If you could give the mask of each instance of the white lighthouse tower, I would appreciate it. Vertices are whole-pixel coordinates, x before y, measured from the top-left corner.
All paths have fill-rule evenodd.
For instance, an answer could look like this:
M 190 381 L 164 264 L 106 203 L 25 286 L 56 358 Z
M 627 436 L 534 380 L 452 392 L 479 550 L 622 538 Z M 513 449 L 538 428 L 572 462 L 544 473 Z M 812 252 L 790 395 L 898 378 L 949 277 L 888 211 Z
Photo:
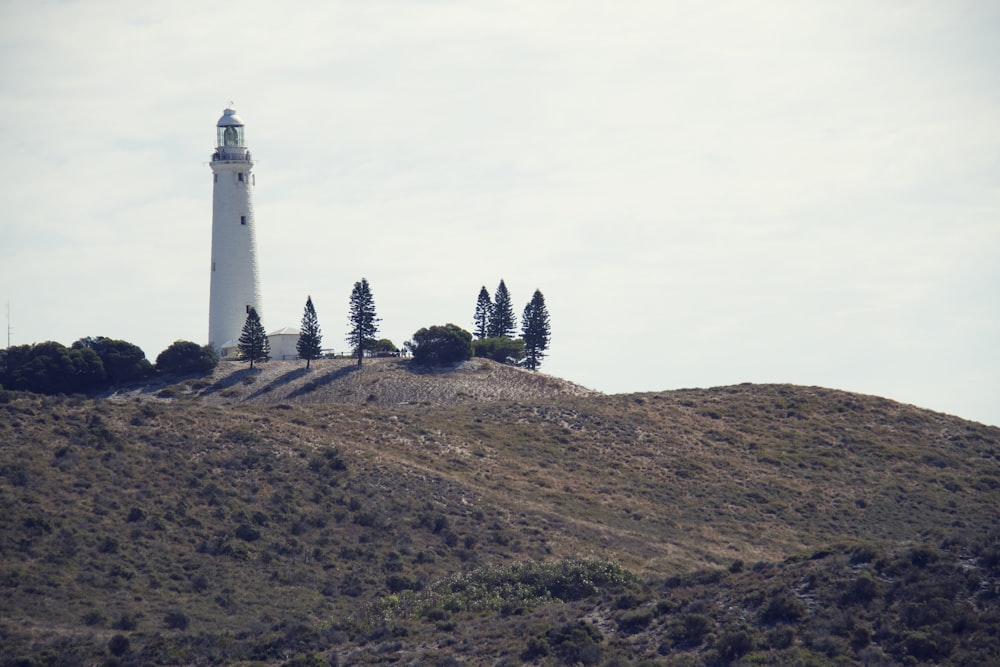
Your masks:
M 252 170 L 254 164 L 246 144 L 243 122 L 232 108 L 226 108 L 217 125 L 217 146 L 210 162 L 214 180 L 213 195 L 209 343 L 222 357 L 232 353 L 240 336 L 251 307 L 263 318 L 259 277 L 252 193 L 254 182 Z

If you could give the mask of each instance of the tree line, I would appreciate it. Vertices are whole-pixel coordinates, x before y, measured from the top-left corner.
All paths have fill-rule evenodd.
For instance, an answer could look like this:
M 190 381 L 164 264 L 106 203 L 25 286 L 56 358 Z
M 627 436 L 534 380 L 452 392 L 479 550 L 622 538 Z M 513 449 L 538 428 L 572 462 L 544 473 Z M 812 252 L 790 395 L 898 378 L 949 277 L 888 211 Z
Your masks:
M 548 349 L 551 334 L 550 319 L 542 292 L 536 289 L 531 299 L 524 309 L 521 322 L 521 338 L 515 338 L 517 323 L 510 294 L 502 279 L 493 296 L 482 286 L 478 295 L 473 318 L 474 332 L 469 332 L 453 324 L 420 329 L 406 345 L 412 351 L 414 362 L 430 365 L 440 365 L 467 359 L 473 356 L 489 358 L 498 362 L 537 370 Z
M 542 292 L 537 288 L 522 314 L 521 338 L 514 338 L 517 327 L 511 297 L 502 278 L 493 297 L 482 286 L 477 300 L 474 316 L 475 336 L 454 324 L 436 325 L 418 330 L 403 346 L 418 364 L 439 365 L 468 359 L 474 355 L 537 370 L 546 354 L 551 334 L 550 319 Z M 363 278 L 355 284 L 350 297 L 347 340 L 360 367 L 366 353 L 396 352 L 395 346 L 386 339 L 378 339 L 379 321 L 371 288 L 367 280 Z M 322 336 L 315 308 L 309 295 L 306 301 L 296 348 L 299 357 L 310 367 L 311 361 L 322 357 Z M 269 360 L 269 345 L 265 331 L 256 312 L 251 308 L 238 343 L 240 358 L 249 361 L 252 369 L 254 362 Z
M 550 320 L 543 293 L 537 288 L 523 311 L 521 322 L 521 339 L 513 337 L 517 327 L 511 297 L 505 283 L 501 278 L 492 298 L 486 288 L 482 286 L 477 298 L 474 314 L 474 325 L 477 342 L 474 346 L 477 356 L 486 356 L 502 362 L 523 365 L 532 370 L 537 370 L 546 354 L 549 345 L 551 332 Z
M 68 347 L 54 341 L 14 346 L 0 351 L 0 387 L 11 390 L 20 390 L 46 394 L 61 394 L 84 393 L 147 379 L 157 374 L 192 373 L 204 373 L 213 369 L 218 362 L 217 356 L 210 346 L 178 340 L 158 355 L 155 366 L 149 362 L 141 348 L 127 341 L 98 336 L 81 338 Z
M 365 353 L 371 353 L 387 345 L 395 350 L 390 341 L 377 339 L 379 319 L 376 312 L 373 294 L 367 280 L 363 278 L 355 283 L 350 297 L 347 340 L 352 350 L 352 356 L 356 356 L 358 366 L 362 365 Z M 237 347 L 240 358 L 250 362 L 250 369 L 256 363 L 270 360 L 270 347 L 266 332 L 255 309 L 250 307 Z M 300 325 L 300 333 L 296 348 L 299 358 L 305 360 L 308 370 L 312 361 L 322 357 L 322 336 L 317 314 L 310 295 L 307 299 Z
M 211 346 L 178 340 L 158 355 L 155 364 L 149 362 L 141 348 L 127 341 L 98 336 L 81 338 L 68 347 L 53 341 L 11 347 L 0 351 L 0 388 L 48 394 L 85 393 L 149 378 L 157 374 L 208 373 L 218 364 L 218 357 Z M 509 292 L 502 279 L 493 296 L 482 286 L 477 300 L 474 316 L 474 334 L 453 324 L 439 325 L 420 329 L 403 346 L 417 364 L 442 365 L 479 356 L 537 371 L 549 345 L 550 329 L 549 316 L 541 290 L 536 290 L 522 313 L 520 338 L 514 338 L 517 325 Z M 389 339 L 378 339 L 379 323 L 372 290 L 367 280 L 363 278 L 354 284 L 349 303 L 347 340 L 360 367 L 366 354 L 400 354 Z M 251 367 L 270 358 L 269 342 L 258 313 L 251 307 L 238 342 L 238 353 Z M 315 308 L 310 295 L 305 304 L 296 351 L 309 369 L 311 361 L 322 357 L 322 334 Z

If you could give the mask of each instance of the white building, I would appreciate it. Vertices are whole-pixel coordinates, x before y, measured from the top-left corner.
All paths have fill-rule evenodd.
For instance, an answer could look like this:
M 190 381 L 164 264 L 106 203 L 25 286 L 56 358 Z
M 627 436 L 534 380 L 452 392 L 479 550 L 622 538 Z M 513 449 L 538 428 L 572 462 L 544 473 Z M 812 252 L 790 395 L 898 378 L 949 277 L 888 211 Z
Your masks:
M 272 332 L 267 335 L 270 351 L 270 356 L 272 360 L 277 360 L 298 359 L 297 343 L 300 337 L 300 329 L 292 327 L 286 327 Z
M 209 342 L 223 358 L 233 353 L 251 307 L 263 318 L 252 195 L 254 185 L 253 162 L 245 140 L 244 124 L 232 108 L 227 108 L 217 124 L 217 145 L 210 162 L 214 182 L 213 193 Z

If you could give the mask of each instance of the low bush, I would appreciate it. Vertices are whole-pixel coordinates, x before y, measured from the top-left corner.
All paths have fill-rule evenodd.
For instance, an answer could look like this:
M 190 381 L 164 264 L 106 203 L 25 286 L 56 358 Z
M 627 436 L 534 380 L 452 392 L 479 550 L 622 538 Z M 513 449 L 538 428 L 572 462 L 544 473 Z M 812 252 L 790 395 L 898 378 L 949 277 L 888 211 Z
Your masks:
M 766 624 L 782 623 L 795 623 L 802 619 L 806 611 L 805 605 L 791 592 L 786 590 L 781 590 L 774 592 L 760 618 Z
M 163 373 L 183 374 L 196 373 L 204 374 L 214 369 L 218 363 L 218 357 L 210 345 L 201 346 L 190 341 L 178 340 L 157 356 L 156 363 L 156 371 Z
M 620 632 L 627 634 L 633 634 L 642 630 L 649 626 L 653 619 L 653 610 L 645 609 L 622 615 L 618 620 L 618 628 Z
M 724 661 L 729 662 L 738 659 L 751 651 L 754 647 L 754 643 L 752 635 L 744 629 L 740 629 L 723 633 L 715 643 L 714 647 Z
M 553 653 L 566 665 L 594 665 L 600 661 L 603 636 L 592 624 L 582 621 L 578 621 L 549 631 L 547 637 Z
M 128 652 L 130 645 L 129 639 L 123 635 L 119 634 L 115 634 L 108 642 L 108 651 L 114 656 L 119 657 Z
M 512 365 L 518 365 L 525 356 L 525 348 L 524 341 L 520 339 L 512 339 L 500 337 L 486 338 L 477 340 L 472 343 L 474 356 L 490 359 L 497 362 Z
M 189 622 L 189 617 L 184 613 L 178 610 L 172 610 L 165 614 L 164 619 L 164 624 L 168 629 L 183 630 L 187 629 Z
M 446 365 L 469 359 L 472 355 L 472 334 L 453 324 L 419 329 L 408 344 L 412 352 L 414 364 L 430 366 L 439 366 Z
M 673 634 L 679 645 L 694 646 L 701 644 L 714 627 L 714 623 L 710 617 L 704 614 L 698 613 L 691 613 L 684 616 L 679 627 L 676 627 Z

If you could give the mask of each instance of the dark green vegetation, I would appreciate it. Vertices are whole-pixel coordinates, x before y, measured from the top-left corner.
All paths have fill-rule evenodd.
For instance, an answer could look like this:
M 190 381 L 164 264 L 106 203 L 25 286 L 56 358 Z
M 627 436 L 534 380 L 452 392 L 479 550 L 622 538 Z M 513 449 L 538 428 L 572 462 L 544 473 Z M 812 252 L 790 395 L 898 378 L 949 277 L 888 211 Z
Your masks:
M 495 338 L 512 338 L 516 330 L 516 321 L 511 298 L 505 283 L 501 278 L 494 296 L 487 329 L 488 337 Z
M 382 357 L 399 356 L 399 350 L 391 340 L 386 338 L 376 340 L 370 353 L 377 357 Z
M 203 374 L 212 371 L 218 363 L 218 358 L 211 345 L 201 345 L 188 341 L 179 340 L 173 343 L 156 357 L 156 370 L 161 373 L 182 375 L 187 374 Z
M 380 320 L 377 316 L 374 302 L 374 298 L 367 280 L 363 278 L 354 285 L 350 299 L 349 329 L 347 339 L 357 357 L 357 365 L 361 366 L 366 352 L 372 350 L 377 340 L 375 336 L 378 332 L 378 324 Z
M 473 351 L 475 356 L 510 365 L 520 365 L 525 356 L 525 342 L 521 339 L 513 339 L 502 337 L 490 337 L 473 341 Z
M 441 366 L 467 360 L 472 357 L 472 334 L 453 324 L 449 324 L 441 326 L 437 325 L 419 330 L 414 334 L 409 346 L 412 351 L 413 361 L 417 364 L 432 366 Z
M 493 310 L 493 302 L 485 286 L 482 286 L 477 298 L 477 301 L 474 313 L 474 331 L 476 338 L 480 339 L 485 338 L 489 335 L 489 325 Z
M 49 341 L 35 344 L 15 346 L 0 351 L 0 387 L 49 394 L 87 392 L 105 387 L 145 379 L 156 372 L 139 347 L 125 341 L 98 336 L 80 339 L 68 348 L 57 342 Z
M 270 357 L 269 341 L 256 309 L 250 307 L 248 314 L 238 342 L 239 355 L 241 359 L 249 361 L 252 370 L 256 361 L 262 362 L 268 361 Z
M 245 369 L 205 379 L 199 389 L 177 387 L 167 395 L 196 398 L 104 400 L 0 392 L 0 664 L 175 664 L 680 665 L 995 664 L 1000 656 L 1000 430 L 876 398 L 814 388 L 754 385 L 619 396 L 577 396 L 554 389 L 551 398 L 522 399 L 512 383 L 508 401 L 332 403 L 324 391 L 343 379 L 338 365 L 329 384 L 312 386 L 321 403 L 212 404 L 227 388 L 244 387 L 234 401 L 264 396 Z M 450 381 L 387 361 L 380 366 L 418 383 Z M 507 368 L 505 377 L 540 383 L 545 376 Z M 350 373 L 360 388 L 381 367 Z
M 73 343 L 72 348 L 76 350 L 92 349 L 100 360 L 105 372 L 107 382 L 111 385 L 118 385 L 150 377 L 155 373 L 155 369 L 146 358 L 144 352 L 137 346 L 126 341 L 97 336 L 82 338 Z
M 299 358 L 306 360 L 306 369 L 310 368 L 311 361 L 322 357 L 322 337 L 317 315 L 310 296 L 308 295 L 300 327 L 300 336 L 296 343 L 296 348 Z
M 531 300 L 526 306 L 523 312 L 522 323 L 522 339 L 525 345 L 525 358 L 524 365 L 533 371 L 538 369 L 549 345 L 551 332 L 549 316 L 543 295 L 540 290 L 536 289 Z
M 487 358 L 508 365 L 521 365 L 533 371 L 538 370 L 549 346 L 551 333 L 550 317 L 541 291 L 536 289 L 531 299 L 524 309 L 522 317 L 521 339 L 513 338 L 517 325 L 509 292 L 502 279 L 492 300 L 484 285 L 479 291 L 473 319 L 476 339 L 473 343 L 473 354 L 477 357 Z
M 0 388 L 28 391 L 46 394 L 65 394 L 93 392 L 111 387 L 117 388 L 130 383 L 140 383 L 158 373 L 169 375 L 210 372 L 219 361 L 210 346 L 202 346 L 186 341 L 177 341 L 158 355 L 155 369 L 140 348 L 125 341 L 98 336 L 79 339 L 68 348 L 59 343 L 51 341 L 0 349 Z

